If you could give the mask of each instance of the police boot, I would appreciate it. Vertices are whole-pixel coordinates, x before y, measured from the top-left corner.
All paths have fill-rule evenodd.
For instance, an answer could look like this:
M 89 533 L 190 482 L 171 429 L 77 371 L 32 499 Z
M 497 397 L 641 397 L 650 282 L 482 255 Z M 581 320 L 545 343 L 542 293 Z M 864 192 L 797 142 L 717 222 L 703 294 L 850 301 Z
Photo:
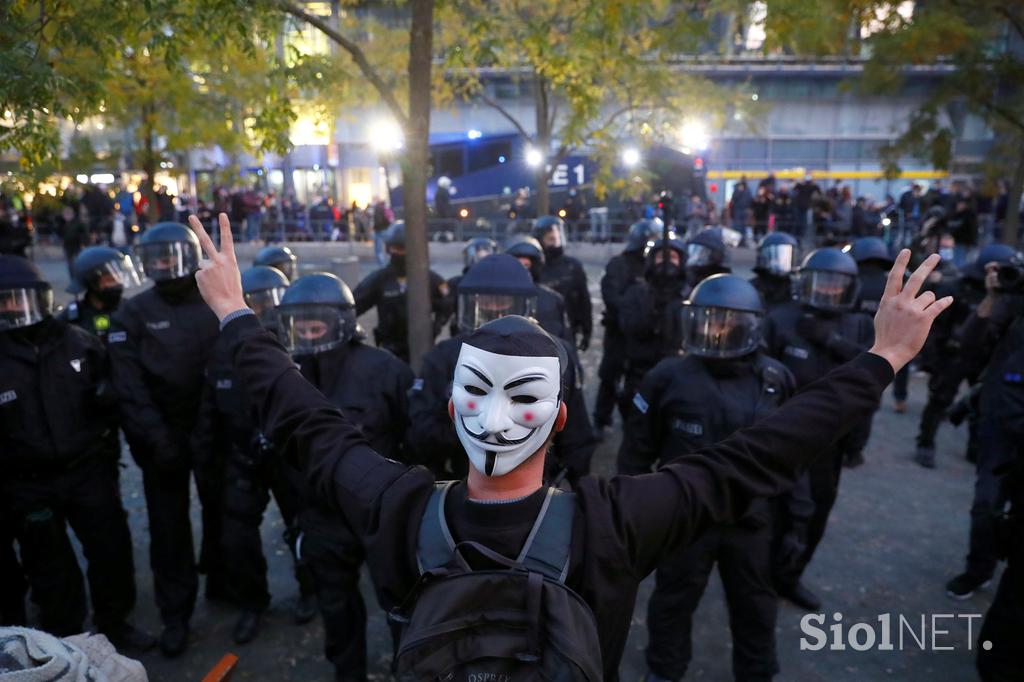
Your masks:
M 234 642 L 237 644 L 246 644 L 255 639 L 258 634 L 262 617 L 262 613 L 257 611 L 243 611 L 240 615 L 234 628 L 233 635 Z
M 789 601 L 793 604 L 809 612 L 816 612 L 820 610 L 822 605 L 821 600 L 805 586 L 798 581 L 793 587 L 779 592 L 779 596 Z
M 864 464 L 865 460 L 862 452 L 848 452 L 844 454 L 843 463 L 843 467 L 852 469 L 856 468 Z
M 187 647 L 189 631 L 189 627 L 187 622 L 183 620 L 174 620 L 165 623 L 159 642 L 161 653 L 168 658 L 173 658 L 182 654 Z
M 147 632 L 135 627 L 126 621 L 123 621 L 114 625 L 105 627 L 100 630 L 100 634 L 104 635 L 118 651 L 143 652 L 150 650 L 157 644 L 157 639 Z
M 936 468 L 935 459 L 935 448 L 930 446 L 918 446 L 914 456 L 914 461 L 923 467 L 931 469 Z
M 296 625 L 303 625 L 309 623 L 316 617 L 318 610 L 315 589 L 311 572 L 307 566 L 300 565 L 295 568 L 299 586 L 299 594 L 293 612 L 293 618 Z

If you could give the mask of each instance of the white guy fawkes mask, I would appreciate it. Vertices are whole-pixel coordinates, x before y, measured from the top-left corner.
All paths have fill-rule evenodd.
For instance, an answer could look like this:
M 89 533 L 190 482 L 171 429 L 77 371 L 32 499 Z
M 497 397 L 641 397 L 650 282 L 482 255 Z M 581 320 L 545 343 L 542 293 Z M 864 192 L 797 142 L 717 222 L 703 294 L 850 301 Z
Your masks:
M 455 370 L 452 392 L 455 427 L 459 438 L 473 466 L 486 476 L 501 476 L 508 473 L 536 452 L 548 438 L 559 413 L 560 371 L 558 357 L 509 356 L 489 352 L 463 343 Z

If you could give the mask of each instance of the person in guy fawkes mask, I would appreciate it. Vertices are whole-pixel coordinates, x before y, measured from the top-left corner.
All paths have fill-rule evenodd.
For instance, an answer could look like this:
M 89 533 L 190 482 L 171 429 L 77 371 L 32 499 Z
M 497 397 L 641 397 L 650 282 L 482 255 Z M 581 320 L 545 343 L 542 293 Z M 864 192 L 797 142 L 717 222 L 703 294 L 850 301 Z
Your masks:
M 797 240 L 790 234 L 783 232 L 773 232 L 761 240 L 757 248 L 756 264 L 754 268 L 755 276 L 750 281 L 760 295 L 768 313 L 778 305 L 793 301 L 792 276 L 797 260 L 799 249 Z
M 661 236 L 664 229 L 662 222 L 657 218 L 638 221 L 629 228 L 622 253 L 611 258 L 606 266 L 604 275 L 601 280 L 601 292 L 605 307 L 601 323 L 605 327 L 602 357 L 598 372 L 600 381 L 594 411 L 594 423 L 599 430 L 612 424 L 612 414 L 618 399 L 619 382 L 624 372 L 626 341 L 619 324 L 619 313 L 622 298 L 631 285 L 644 280 L 644 254 L 648 246 Z
M 618 315 L 626 346 L 623 387 L 620 396 L 620 413 L 628 413 L 628 405 L 645 374 L 663 358 L 679 354 L 682 345 L 681 312 L 686 290 L 684 266 L 686 255 L 686 245 L 671 232 L 669 240 L 659 239 L 647 247 L 645 254 L 644 280 L 632 284 L 623 295 Z
M 222 535 L 220 539 L 231 600 L 241 610 L 233 634 L 235 643 L 245 644 L 257 637 L 263 614 L 270 604 L 267 580 L 267 565 L 262 546 L 260 526 L 272 492 L 285 525 L 284 539 L 294 554 L 298 535 L 298 511 L 301 505 L 299 485 L 288 473 L 270 441 L 259 432 L 243 386 L 237 381 L 227 349 L 218 340 L 209 363 L 197 423 L 192 439 L 193 449 L 208 458 L 196 465 L 210 469 L 224 467 Z M 290 283 L 282 272 L 271 266 L 254 266 L 240 274 L 245 301 L 267 329 L 277 332 L 276 308 Z M 308 623 L 317 614 L 311 573 L 296 566 L 296 577 L 301 591 L 293 616 L 298 624 Z
M 715 274 L 729 273 L 731 269 L 726 265 L 726 246 L 723 240 L 721 229 L 716 228 L 709 228 L 701 231 L 686 242 L 685 277 L 687 288 L 691 289 L 706 278 Z
M 253 264 L 255 266 L 266 266 L 273 267 L 280 271 L 286 277 L 289 282 L 294 281 L 298 273 L 298 260 L 291 248 L 281 245 L 270 245 L 260 249 L 255 258 Z
M 209 454 L 194 452 L 189 440 L 196 424 L 206 368 L 218 334 L 217 319 L 202 300 L 194 278 L 199 266 L 199 246 L 194 233 L 184 225 L 166 222 L 151 226 L 141 237 L 135 251 L 144 273 L 155 286 L 124 302 L 113 318 L 108 338 L 114 385 L 120 402 L 122 425 L 133 455 L 142 470 L 151 535 L 150 553 L 157 603 L 165 627 L 159 641 L 163 654 L 170 657 L 180 655 L 187 646 L 190 621 L 198 589 L 198 573 L 206 573 L 206 599 L 227 599 L 228 593 L 220 549 L 222 484 L 220 474 L 196 463 L 209 461 Z M 190 480 L 194 474 L 202 506 L 202 538 L 199 564 L 195 558 L 190 517 Z
M 709 277 L 697 285 L 683 309 L 683 343 L 686 356 L 665 358 L 647 374 L 635 395 L 626 420 L 618 464 L 619 474 L 636 475 L 722 440 L 771 413 L 795 391 L 795 381 L 785 366 L 759 352 L 764 308 L 755 287 L 740 277 L 722 274 Z M 684 676 L 692 656 L 692 620 L 714 565 L 718 564 L 727 598 L 733 639 L 733 671 L 736 680 L 768 680 L 778 672 L 774 636 L 777 602 L 772 583 L 773 511 L 769 500 L 757 500 L 738 523 L 713 525 L 698 540 L 660 565 L 656 574 L 656 585 L 648 605 L 647 681 L 678 680 Z
M 82 250 L 71 264 L 72 279 L 66 291 L 80 297 L 70 303 L 59 315 L 59 319 L 72 323 L 105 340 L 110 327 L 111 317 L 118 308 L 125 289 L 140 285 L 138 274 L 129 256 L 110 247 L 96 246 Z
M 408 317 L 406 296 L 405 229 L 404 222 L 400 221 L 391 225 L 385 234 L 385 246 L 390 259 L 387 265 L 371 273 L 358 284 L 354 292 L 357 316 L 376 306 L 378 315 L 378 325 L 374 332 L 376 345 L 396 355 L 405 362 L 409 362 L 408 327 Z M 434 323 L 433 331 L 435 338 L 450 316 L 448 287 L 446 281 L 437 273 L 429 271 L 430 297 Z
M 537 305 L 538 289 L 527 271 L 509 253 L 487 257 L 467 272 L 460 283 L 458 293 L 458 317 L 461 333 L 441 342 L 425 356 L 420 374 L 410 394 L 411 427 L 410 442 L 417 454 L 416 459 L 441 476 L 466 474 L 465 459 L 449 459 L 451 448 L 457 444 L 458 434 L 453 430 L 447 405 L 452 393 L 452 378 L 461 347 L 468 335 L 488 321 L 510 315 L 533 317 Z M 561 339 L 560 350 L 566 358 L 564 402 L 567 406 L 568 420 L 565 427 L 555 438 L 548 464 L 548 480 L 554 480 L 562 473 L 571 482 L 588 472 L 596 444 L 577 377 L 574 349 L 567 340 Z
M 529 271 L 537 290 L 537 299 L 533 317 L 543 329 L 554 336 L 565 339 L 571 344 L 574 344 L 574 333 L 567 321 L 565 308 L 566 304 L 563 295 L 541 282 L 545 261 L 544 251 L 541 245 L 535 238 L 525 235 L 518 235 L 509 239 L 503 248 L 504 253 L 514 256 Z
M 538 218 L 534 224 L 532 233 L 544 250 L 544 260 L 538 283 L 549 286 L 564 297 L 571 332 L 574 338 L 574 343 L 581 352 L 588 349 L 592 332 L 592 307 L 586 274 L 581 262 L 577 259 L 564 254 L 565 239 L 564 222 L 558 217 L 549 215 Z
M 321 272 L 303 276 L 291 284 L 278 307 L 281 340 L 296 360 L 303 375 L 337 408 L 356 424 L 377 452 L 397 461 L 403 459 L 403 447 L 409 422 L 408 393 L 414 377 L 410 367 L 389 352 L 366 345 L 356 321 L 356 302 L 348 287 L 334 275 Z M 299 560 L 312 574 L 325 630 L 325 654 L 335 667 L 337 680 L 366 680 L 366 609 L 358 588 L 360 567 L 365 555 L 356 537 L 331 508 L 308 504 L 299 511 Z M 307 499 L 313 494 L 304 487 L 302 498 Z
M 485 237 L 478 237 L 469 240 L 462 249 L 464 266 L 461 273 L 452 277 L 447 280 L 448 294 L 447 310 L 453 313 L 457 307 L 456 295 L 458 284 L 462 277 L 475 264 L 487 256 L 497 252 L 497 243 L 492 239 Z M 450 335 L 454 336 L 459 333 L 459 329 L 457 317 L 453 315 L 450 324 Z
M 921 415 L 914 461 L 926 468 L 935 468 L 935 439 L 938 428 L 949 412 L 950 420 L 968 419 L 967 460 L 977 462 L 980 416 L 978 410 L 978 384 L 986 359 L 982 356 L 964 353 L 960 328 L 985 297 L 985 266 L 989 263 L 1008 264 L 1016 251 L 1011 247 L 1003 244 L 988 244 L 980 250 L 976 259 L 966 267 L 959 277 L 950 282 L 941 282 L 936 292 L 937 296 L 952 295 L 955 303 L 934 325 L 922 354 L 923 364 L 929 369 L 928 398 Z M 961 384 L 965 379 L 971 389 L 963 403 L 962 417 L 957 417 L 952 408 Z
M 873 339 L 872 319 L 853 310 L 859 289 L 857 264 L 852 257 L 836 248 L 823 248 L 812 252 L 804 259 L 795 283 L 797 300 L 780 306 L 766 316 L 764 338 L 767 354 L 781 361 L 794 375 L 798 389 L 806 386 L 869 347 Z M 779 594 L 801 607 L 812 611 L 821 608 L 819 599 L 799 581 L 825 531 L 829 514 L 837 495 L 847 435 L 826 448 L 808 469 L 813 511 L 791 508 L 790 517 L 781 519 L 778 525 L 780 536 L 786 536 L 792 528 L 806 528 L 806 537 L 795 539 L 806 548 L 801 552 L 786 552 L 787 557 L 796 557 L 794 561 L 776 567 L 776 587 Z
M 107 636 L 117 647 L 140 651 L 154 646 L 154 638 L 128 623 L 136 598 L 132 542 L 119 487 L 116 399 L 110 385 L 108 350 L 98 337 L 52 316 L 53 290 L 35 264 L 16 256 L 0 255 L 0 466 L 1 525 L 17 537 L 23 567 L 39 609 L 41 628 L 63 637 L 83 631 L 87 612 L 81 574 L 66 532 L 69 524 L 84 549 L 95 630 Z M 9 554 L 0 591 L 14 590 L 19 594 L 4 596 L 3 604 L 14 612 L 3 615 L 24 619 L 20 572 Z
M 482 325 L 464 339 L 456 361 L 449 410 L 469 469 L 466 479 L 440 485 L 426 468 L 407 465 L 379 456 L 346 416 L 302 377 L 293 362 L 245 305 L 230 238 L 230 225 L 225 215 L 221 220 L 223 250 L 219 252 L 196 218 L 191 221 L 212 263 L 198 275 L 205 299 L 218 314 L 238 372 L 257 408 L 263 431 L 277 443 L 288 443 L 289 459 L 307 476 L 314 499 L 341 513 L 363 545 L 382 606 L 398 606 L 391 621 L 402 625 L 398 669 L 415 679 L 484 670 L 489 674 L 543 676 L 547 662 L 567 678 L 616 681 L 640 582 L 666 559 L 700 537 L 713 524 L 738 522 L 754 499 L 780 494 L 847 426 L 871 415 L 892 375 L 918 353 L 933 319 L 952 302 L 917 295 L 939 258 L 931 257 L 903 284 L 902 276 L 911 253 L 902 251 L 876 321 L 878 337 L 872 349 L 806 387 L 769 416 L 718 444 L 681 456 L 651 474 L 604 479 L 584 475 L 570 493 L 543 483 L 546 454 L 552 437 L 566 425 L 567 410 L 562 401 L 564 363 L 556 340 L 524 316 L 505 316 Z M 430 595 L 450 594 L 457 599 L 447 603 L 413 591 L 427 572 L 436 581 Z M 481 628 L 445 630 L 443 639 L 426 635 L 461 618 L 481 624 Z M 557 641 L 544 635 L 548 624 L 573 645 L 574 667 Z M 555 593 L 569 609 L 527 609 Z M 481 647 L 496 641 L 507 644 L 507 655 L 480 657 Z M 543 562 L 517 563 L 514 557 L 536 558 L 543 546 Z M 488 605 L 509 604 L 509 612 Z

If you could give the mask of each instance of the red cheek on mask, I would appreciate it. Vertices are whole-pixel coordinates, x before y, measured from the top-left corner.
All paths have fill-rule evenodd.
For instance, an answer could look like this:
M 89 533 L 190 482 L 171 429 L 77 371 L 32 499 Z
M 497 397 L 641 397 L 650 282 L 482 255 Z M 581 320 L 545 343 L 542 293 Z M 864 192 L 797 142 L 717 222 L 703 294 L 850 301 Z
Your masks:
M 531 420 L 532 422 L 534 417 L 532 413 L 528 412 L 524 414 L 524 420 L 530 422 Z
M 470 400 L 467 404 L 467 408 L 471 410 L 476 409 L 476 403 Z

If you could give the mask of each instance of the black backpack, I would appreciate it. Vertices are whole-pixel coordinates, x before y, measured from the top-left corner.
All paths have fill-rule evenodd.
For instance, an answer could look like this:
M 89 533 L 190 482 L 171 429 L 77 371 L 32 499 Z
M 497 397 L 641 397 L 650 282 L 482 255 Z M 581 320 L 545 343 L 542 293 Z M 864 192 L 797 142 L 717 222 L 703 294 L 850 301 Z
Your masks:
M 403 604 L 389 615 L 402 628 L 393 667 L 398 680 L 442 680 L 446 682 L 595 682 L 603 679 L 600 648 L 595 619 L 588 605 L 564 583 L 568 569 L 576 495 L 551 487 L 521 553 L 514 561 L 474 542 L 455 543 L 444 517 L 444 501 L 454 482 L 438 483 L 426 507 L 419 534 L 417 556 L 421 577 Z M 498 568 L 473 570 L 465 558 L 475 553 Z

